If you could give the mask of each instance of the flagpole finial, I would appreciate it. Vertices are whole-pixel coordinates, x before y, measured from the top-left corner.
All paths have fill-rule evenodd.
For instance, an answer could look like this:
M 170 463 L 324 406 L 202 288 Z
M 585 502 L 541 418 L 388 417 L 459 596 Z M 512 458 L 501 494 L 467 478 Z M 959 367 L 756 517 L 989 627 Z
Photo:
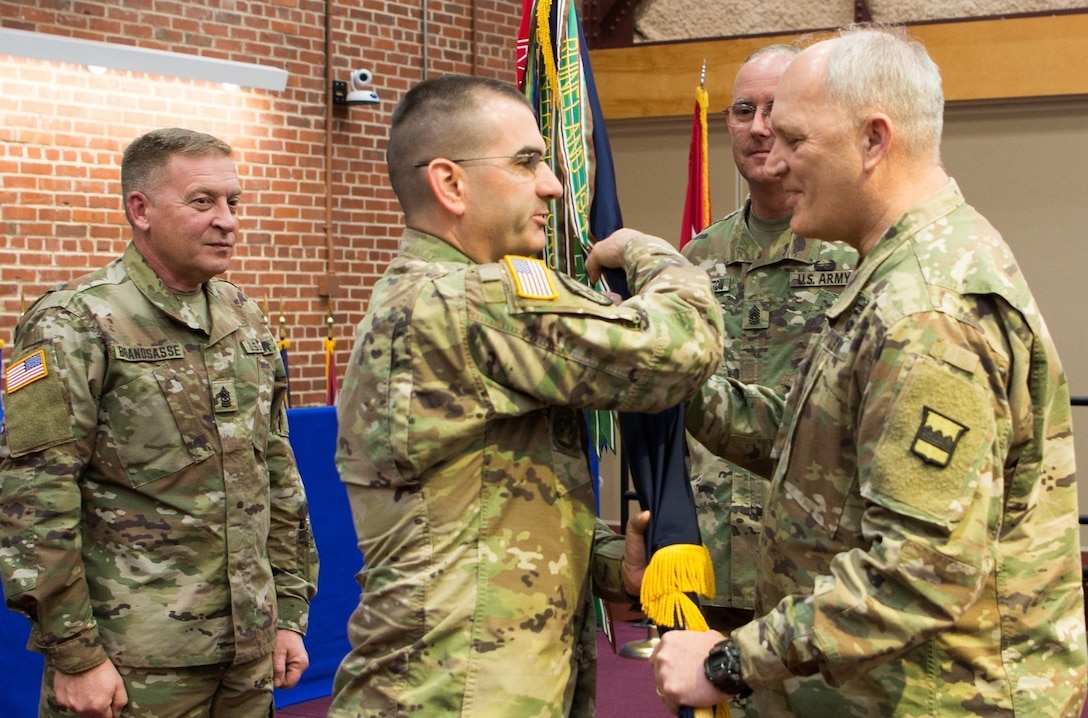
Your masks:
M 700 76 L 700 88 L 705 88 L 706 66 L 706 60 L 703 58 Z

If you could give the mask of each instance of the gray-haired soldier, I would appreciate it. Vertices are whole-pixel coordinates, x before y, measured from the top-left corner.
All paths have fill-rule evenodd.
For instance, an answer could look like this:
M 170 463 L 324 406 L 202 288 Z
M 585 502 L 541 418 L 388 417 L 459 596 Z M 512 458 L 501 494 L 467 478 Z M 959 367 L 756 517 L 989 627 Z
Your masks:
M 760 546 L 756 619 L 729 634 L 669 631 L 653 658 L 658 684 L 670 704 L 705 705 L 751 691 L 750 708 L 756 716 L 1080 716 L 1088 680 L 1069 394 L 1059 358 L 1024 278 L 1000 234 L 968 204 L 939 163 L 943 100 L 939 70 L 922 47 L 900 30 L 861 26 L 806 49 L 781 77 L 771 118 L 776 142 L 766 165 L 791 195 L 792 228 L 801 235 L 848 242 L 863 259 L 829 314 L 829 324 L 808 355 L 787 403 L 756 386 L 714 379 L 690 406 L 688 429 L 713 450 L 730 458 L 768 456 L 776 434 L 777 468 L 769 491 Z
M 0 565 L 7 605 L 31 618 L 33 648 L 46 655 L 39 716 L 186 716 L 203 706 L 203 714 L 228 718 L 266 718 L 272 708 L 272 686 L 292 687 L 309 663 L 302 641 L 318 567 L 304 492 L 288 439 L 284 409 L 285 371 L 260 309 L 229 282 L 212 278 L 227 270 L 237 235 L 241 189 L 229 146 L 212 136 L 183 129 L 162 129 L 141 136 L 126 149 L 120 178 L 133 238 L 123 256 L 99 270 L 48 291 L 20 319 L 10 366 L 0 469 Z

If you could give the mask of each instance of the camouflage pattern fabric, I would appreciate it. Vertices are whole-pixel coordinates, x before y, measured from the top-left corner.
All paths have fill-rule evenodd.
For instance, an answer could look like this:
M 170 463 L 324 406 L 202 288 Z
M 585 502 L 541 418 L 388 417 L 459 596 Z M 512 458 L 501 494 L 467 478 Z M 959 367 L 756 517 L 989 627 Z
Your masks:
M 125 718 L 195 718 L 199 716 L 230 718 L 270 718 L 274 717 L 273 670 L 273 656 L 269 654 L 256 660 L 239 665 L 217 664 L 179 668 L 145 668 L 119 666 L 118 670 L 124 681 L 128 701 L 121 715 Z M 75 713 L 59 707 L 53 690 L 55 669 L 46 665 L 41 688 L 38 718 L 75 718 Z
M 348 626 L 352 648 L 334 680 L 333 718 L 403 714 L 509 717 L 593 716 L 596 653 L 589 570 L 596 518 L 583 408 L 657 412 L 686 399 L 711 375 L 721 356 L 721 321 L 707 277 L 661 239 L 636 236 L 623 252 L 628 281 L 636 295 L 620 304 L 535 260 L 477 265 L 443 240 L 406 230 L 399 255 L 373 290 L 371 307 L 359 328 L 339 399 L 338 469 L 347 487 L 365 565 L 360 574 L 361 598 Z
M 290 446 L 282 402 L 286 376 L 261 310 L 227 281 L 205 283 L 206 314 L 167 290 L 131 243 L 123 256 L 98 271 L 48 292 L 24 315 L 17 328 L 12 364 L 44 362 L 45 375 L 14 388 L 9 382 L 0 468 L 0 565 L 7 605 L 32 619 L 31 645 L 58 671 L 79 672 L 110 658 L 118 666 L 173 667 L 251 661 L 273 652 L 277 627 L 306 632 L 309 600 L 315 589 L 317 561 L 302 484 Z
M 716 375 L 775 388 L 784 395 L 789 393 L 809 340 L 821 331 L 826 313 L 848 280 L 858 260 L 856 251 L 846 245 L 799 237 L 787 229 L 765 250 L 752 238 L 745 221 L 752 207 L 750 198 L 743 207 L 709 226 L 682 248 L 685 257 L 708 272 L 722 309 L 725 329 L 724 354 Z M 717 595 L 707 605 L 753 610 L 759 535 L 769 479 L 715 456 L 696 441 L 689 441 L 690 467 L 701 535 L 713 561 Z M 707 612 L 711 627 L 724 631 L 735 627 L 714 625 L 715 612 Z
M 782 418 L 774 453 L 780 457 L 767 500 L 761 546 L 756 620 L 732 633 L 740 649 L 744 679 L 755 689 L 749 707 L 757 716 L 1080 716 L 1088 679 L 1068 387 L 1054 346 L 1015 259 L 997 232 L 964 201 L 954 181 L 913 207 L 882 236 L 831 310 L 822 339 L 809 351 L 782 417 L 781 398 L 733 380 L 712 380 L 689 415 L 688 429 L 716 451 L 758 456 L 767 451 L 777 418 Z

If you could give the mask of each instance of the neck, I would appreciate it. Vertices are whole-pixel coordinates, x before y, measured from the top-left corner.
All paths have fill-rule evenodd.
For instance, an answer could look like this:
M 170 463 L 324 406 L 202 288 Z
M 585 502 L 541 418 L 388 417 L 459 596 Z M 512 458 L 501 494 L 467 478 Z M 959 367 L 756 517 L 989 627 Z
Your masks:
M 942 188 L 948 183 L 950 178 L 940 165 L 934 164 L 905 175 L 901 174 L 888 177 L 884 190 L 877 190 L 878 194 L 887 198 L 880 211 L 869 225 L 869 231 L 863 233 L 861 241 L 855 247 L 863 259 L 868 254 L 888 228 L 913 206 L 926 197 Z
M 775 220 L 790 214 L 786 201 L 786 193 L 781 189 L 781 185 L 777 182 L 769 185 L 749 184 L 752 213 L 764 220 Z

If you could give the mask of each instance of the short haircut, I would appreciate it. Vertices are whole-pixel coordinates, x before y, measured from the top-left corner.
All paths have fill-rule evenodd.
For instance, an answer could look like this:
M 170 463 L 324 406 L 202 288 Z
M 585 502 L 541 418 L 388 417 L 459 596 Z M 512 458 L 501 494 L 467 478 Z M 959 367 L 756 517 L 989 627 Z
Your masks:
M 161 179 L 161 171 L 166 167 L 173 156 L 201 157 L 211 155 L 232 156 L 232 148 L 226 143 L 210 135 L 182 128 L 164 128 L 149 132 L 137 138 L 124 151 L 121 166 L 122 195 L 126 198 L 131 191 L 152 192 L 157 188 Z
M 752 61 L 760 57 L 767 55 L 779 55 L 796 56 L 802 51 L 801 48 L 795 45 L 778 43 L 761 47 L 747 56 L 741 64 L 742 67 Z
M 440 157 L 451 159 L 474 156 L 493 139 L 479 121 L 479 106 L 484 95 L 493 94 L 523 103 L 532 111 L 532 106 L 521 92 L 512 85 L 492 78 L 453 74 L 423 80 L 407 92 L 394 109 L 386 155 L 390 184 L 406 212 L 415 208 L 423 197 L 429 196 L 425 189 L 425 174 L 416 165 Z
M 939 149 L 943 126 L 944 99 L 939 69 L 919 42 L 911 38 L 902 26 L 869 23 L 842 27 L 833 39 L 825 80 L 826 88 L 831 99 L 840 104 L 853 119 L 860 120 L 872 112 L 882 112 L 889 116 L 898 131 L 902 150 L 913 159 L 939 161 Z

